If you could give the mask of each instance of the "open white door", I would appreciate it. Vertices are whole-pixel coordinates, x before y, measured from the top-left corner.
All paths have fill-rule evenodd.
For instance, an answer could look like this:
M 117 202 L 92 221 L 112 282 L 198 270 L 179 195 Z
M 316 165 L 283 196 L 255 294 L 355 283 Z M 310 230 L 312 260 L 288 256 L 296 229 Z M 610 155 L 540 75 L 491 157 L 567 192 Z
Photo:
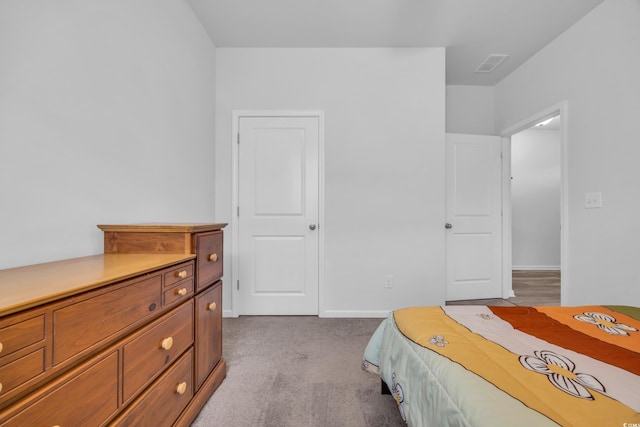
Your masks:
M 319 217 L 319 117 L 239 117 L 239 163 L 238 186 L 239 216 L 238 224 L 239 234 L 238 263 L 240 314 L 261 315 L 318 315 L 319 253 L 318 223 Z
M 475 299 L 502 298 L 502 288 L 501 185 L 501 159 L 500 155 L 501 137 L 459 134 L 446 134 L 446 247 L 447 301 Z

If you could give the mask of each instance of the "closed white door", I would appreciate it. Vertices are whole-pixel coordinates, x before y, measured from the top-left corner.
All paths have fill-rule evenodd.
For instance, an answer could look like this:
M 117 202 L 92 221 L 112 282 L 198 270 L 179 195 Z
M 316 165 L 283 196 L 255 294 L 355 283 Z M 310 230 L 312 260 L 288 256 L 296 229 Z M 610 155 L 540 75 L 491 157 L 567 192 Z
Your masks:
M 319 206 L 319 117 L 239 117 L 239 165 L 238 184 L 239 216 L 238 227 L 239 236 L 238 261 L 240 314 L 253 315 L 318 315 L 319 251 L 318 226 Z
M 499 137 L 458 134 L 446 134 L 446 247 L 447 301 L 458 300 L 497 298 L 502 298 L 502 280 L 501 267 L 502 263 L 501 212 L 501 164 L 500 153 L 501 141 Z

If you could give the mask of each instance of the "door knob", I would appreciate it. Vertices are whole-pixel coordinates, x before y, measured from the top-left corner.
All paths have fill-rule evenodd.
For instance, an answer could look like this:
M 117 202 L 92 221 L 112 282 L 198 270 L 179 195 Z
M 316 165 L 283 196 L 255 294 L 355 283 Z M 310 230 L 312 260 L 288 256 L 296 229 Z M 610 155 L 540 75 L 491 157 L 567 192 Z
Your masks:
M 316 225 L 314 224 L 310 224 L 309 227 L 309 229 L 313 231 L 314 230 L 316 229 Z
M 450 223 L 446 223 L 445 226 L 446 229 L 450 229 L 452 228 L 452 224 Z

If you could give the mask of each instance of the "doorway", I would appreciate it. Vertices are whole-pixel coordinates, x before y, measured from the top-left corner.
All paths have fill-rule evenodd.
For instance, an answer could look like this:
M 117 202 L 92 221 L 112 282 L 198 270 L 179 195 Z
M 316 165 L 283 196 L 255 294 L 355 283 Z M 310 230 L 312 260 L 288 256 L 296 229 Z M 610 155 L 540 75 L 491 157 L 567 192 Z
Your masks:
M 322 291 L 323 205 L 323 113 L 265 111 L 267 112 L 234 112 L 234 214 L 232 220 L 232 237 L 237 249 L 237 257 L 233 265 L 235 285 L 232 296 L 234 315 L 319 315 Z
M 536 305 L 536 295 L 531 294 L 539 291 L 539 305 L 562 305 L 567 299 L 569 288 L 567 265 L 568 252 L 566 244 L 568 240 L 567 161 L 567 104 L 564 102 L 545 110 L 503 131 L 503 210 L 504 214 L 503 229 L 504 241 L 503 264 L 504 290 L 515 303 L 519 297 L 526 297 L 528 305 Z M 527 284 L 526 290 L 516 294 L 519 283 Z
M 560 199 L 561 189 L 561 158 L 560 154 L 561 142 L 561 115 L 555 115 L 511 136 L 511 182 L 512 252 L 512 284 L 515 297 L 511 300 L 516 303 L 524 299 L 531 305 L 560 305 L 561 255 Z

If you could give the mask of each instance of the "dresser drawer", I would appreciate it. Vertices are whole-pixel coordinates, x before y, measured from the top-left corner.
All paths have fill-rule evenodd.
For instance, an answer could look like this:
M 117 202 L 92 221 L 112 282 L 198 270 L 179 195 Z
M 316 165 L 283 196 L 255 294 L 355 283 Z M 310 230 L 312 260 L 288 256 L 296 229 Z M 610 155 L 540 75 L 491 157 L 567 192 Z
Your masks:
M 147 279 L 132 283 L 116 289 L 72 304 L 54 311 L 53 363 L 55 365 L 121 332 L 127 328 L 148 317 L 153 315 L 155 310 L 161 307 L 161 275 L 157 275 Z
M 123 356 L 123 392 L 122 401 L 126 402 L 145 387 L 193 343 L 193 324 L 194 302 L 190 301 L 168 313 L 148 327 L 136 334 L 134 339 L 124 345 Z
M 178 267 L 164 273 L 164 286 L 168 287 L 187 278 L 193 277 L 194 270 L 194 266 L 193 262 L 188 264 L 184 264 Z
M 194 235 L 197 260 L 197 280 L 196 289 L 200 290 L 209 284 L 223 276 L 223 231 L 213 231 L 215 232 L 199 233 Z
M 118 359 L 118 352 L 113 352 L 100 360 L 89 363 L 56 381 L 50 389 L 39 398 L 24 405 L 18 403 L 18 412 L 0 425 L 4 427 L 45 426 L 97 426 L 104 425 L 108 419 L 114 415 L 118 407 L 117 397 Z
M 145 426 L 154 427 L 171 425 L 177 418 L 189 402 L 193 396 L 193 350 L 189 350 L 170 368 L 111 425 L 118 426 L 133 426 L 138 427 Z
M 0 358 L 11 354 L 28 346 L 44 340 L 45 334 L 45 325 L 44 314 L 31 319 L 25 320 L 0 328 Z
M 194 288 L 194 283 L 193 279 L 189 279 L 176 285 L 176 286 L 163 292 L 163 305 L 166 306 L 176 303 L 180 300 L 185 300 L 192 296 Z
M 31 379 L 43 373 L 45 369 L 45 351 L 43 347 L 24 356 L 18 358 L 4 365 L 0 366 L 0 398 Z

